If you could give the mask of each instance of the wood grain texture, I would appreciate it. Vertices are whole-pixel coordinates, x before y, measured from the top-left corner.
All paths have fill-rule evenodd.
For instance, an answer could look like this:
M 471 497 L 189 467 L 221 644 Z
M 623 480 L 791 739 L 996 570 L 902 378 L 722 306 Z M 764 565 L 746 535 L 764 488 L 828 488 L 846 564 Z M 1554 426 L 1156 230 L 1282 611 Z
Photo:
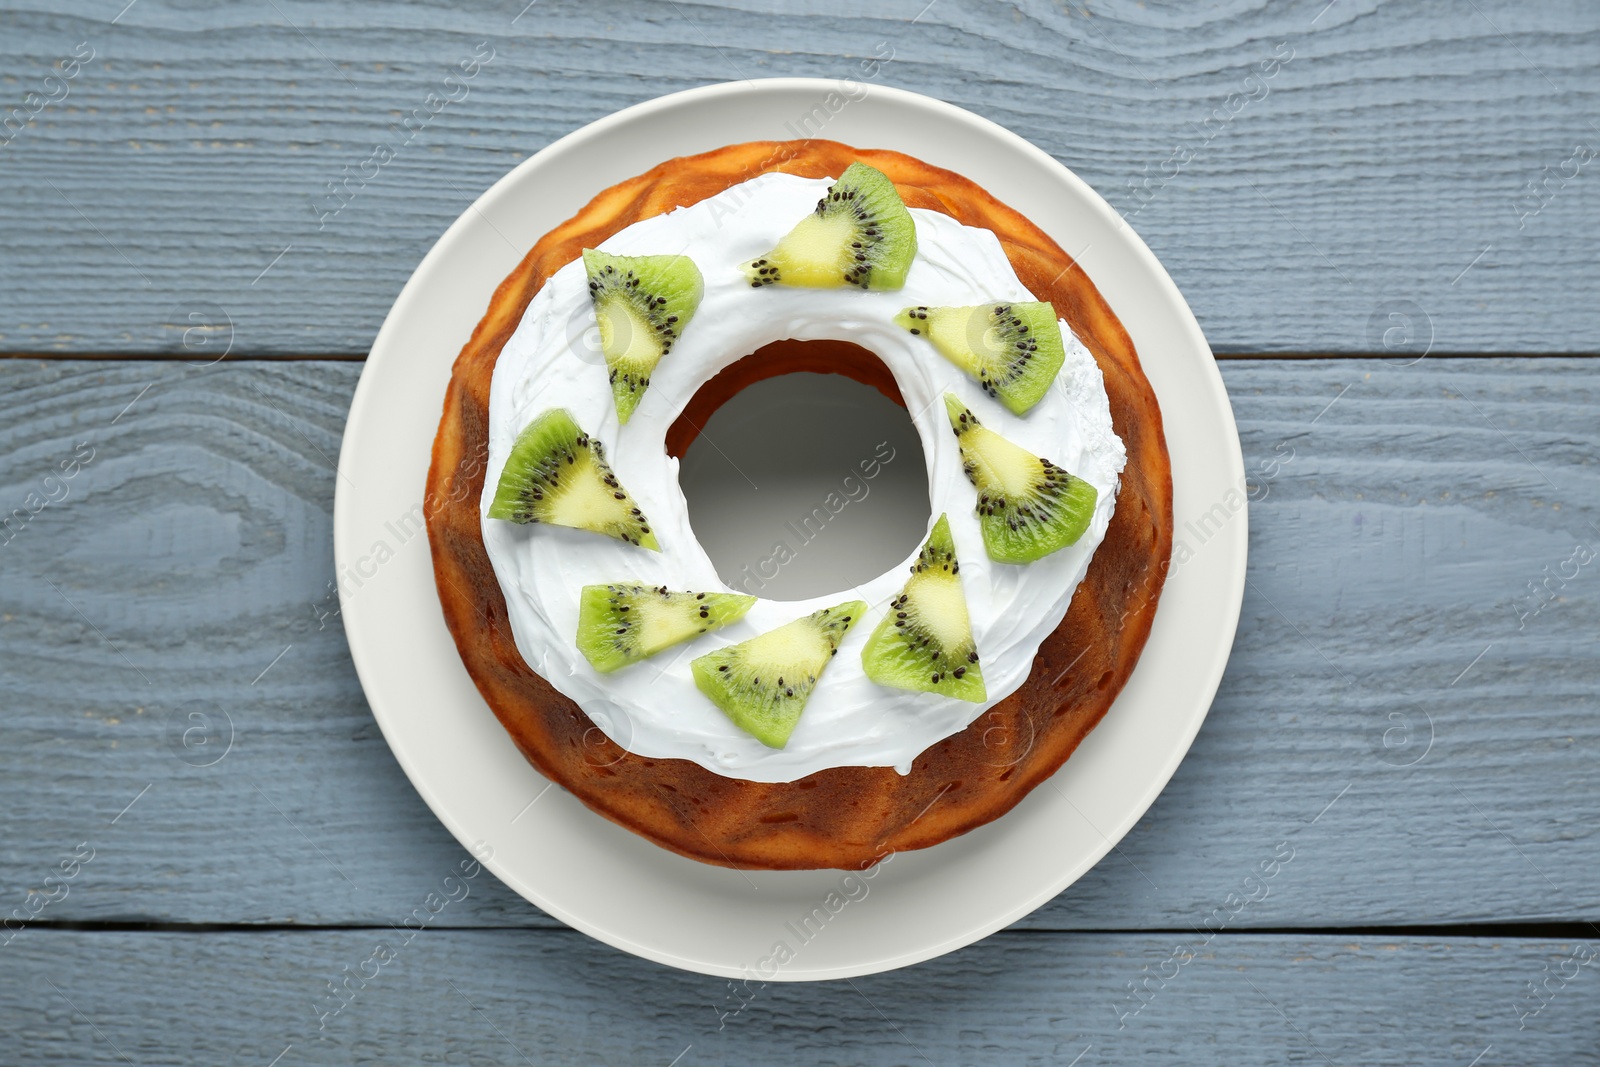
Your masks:
M 1152 982 L 1139 1013 L 1127 986 L 1162 967 L 1182 938 L 1161 935 L 1007 934 L 913 969 L 846 982 L 760 987 L 671 971 L 595 944 L 573 932 L 429 930 L 407 945 L 391 930 L 184 934 L 28 932 L 0 952 L 0 1018 L 11 1063 L 198 1064 L 369 1064 L 925 1064 L 1312 1063 L 1461 1067 L 1470 1063 L 1583 1065 L 1600 1062 L 1600 975 L 1572 955 L 1594 953 L 1594 943 L 1479 939 L 1400 940 L 1359 937 L 1234 936 L 1201 948 L 1161 987 Z M 1524 1018 L 1528 984 L 1577 969 L 1565 988 L 1553 977 L 1542 1011 Z M 356 973 L 337 1015 L 327 985 L 343 978 Z M 391 961 L 358 973 L 381 941 L 395 950 Z
M 1066 163 L 1129 216 L 1184 291 L 1219 351 L 1375 352 L 1402 341 L 1440 351 L 1591 352 L 1600 326 L 1600 306 L 1574 295 L 1599 256 L 1594 91 L 1600 8 L 1581 1 L 1378 4 L 1375 0 L 1273 4 L 1087 3 L 997 5 L 976 0 L 898 0 L 890 4 L 732 2 L 591 4 L 560 0 L 468 12 L 443 3 L 372 5 L 285 0 L 264 6 L 144 0 L 118 16 L 118 4 L 4 2 L 0 94 L 7 110 L 44 91 L 52 66 L 84 41 L 96 58 L 0 148 L 7 254 L 0 258 L 0 351 L 182 354 L 201 339 L 250 355 L 363 352 L 414 264 L 475 195 L 533 151 L 614 110 L 676 90 L 742 77 L 859 75 L 861 57 L 894 54 L 878 80 L 946 99 L 1009 127 Z M 443 109 L 329 219 L 328 184 L 363 173 L 363 162 L 481 41 L 496 49 L 463 98 Z
M 1199 738 L 1159 802 L 1101 865 L 1022 925 L 1038 929 L 1192 929 L 1284 842 L 1296 851 L 1265 897 L 1231 921 L 1234 928 L 1600 919 L 1600 723 L 1594 635 L 1600 622 L 1600 563 L 1587 564 L 1542 599 L 1519 600 L 1585 545 L 1600 548 L 1599 366 L 1581 359 L 1426 360 L 1410 369 L 1372 360 L 1224 364 L 1254 484 L 1250 580 L 1231 666 Z M 201 370 L 169 362 L 0 361 L 0 493 L 16 507 L 83 441 L 96 450 L 61 502 L 45 508 L 0 547 L 0 745 L 7 753 L 7 831 L 0 839 L 0 902 L 19 905 L 81 841 L 97 854 L 39 920 L 335 924 L 396 922 L 462 855 L 398 770 L 365 705 L 336 616 L 319 623 L 331 580 L 330 517 L 338 436 L 360 367 L 347 363 L 225 363 Z M 453 925 L 554 925 L 503 887 L 486 884 L 452 914 Z M 1204 521 L 1180 507 L 1178 541 L 1202 553 Z

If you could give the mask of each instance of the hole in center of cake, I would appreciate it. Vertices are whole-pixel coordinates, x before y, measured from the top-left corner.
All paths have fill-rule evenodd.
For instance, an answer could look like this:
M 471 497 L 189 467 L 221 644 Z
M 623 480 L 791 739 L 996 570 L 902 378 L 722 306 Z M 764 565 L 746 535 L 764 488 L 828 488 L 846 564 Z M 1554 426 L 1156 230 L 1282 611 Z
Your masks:
M 769 599 L 793 601 L 847 591 L 897 566 L 917 550 L 928 528 L 930 505 L 924 452 L 890 371 L 872 352 L 848 342 L 783 340 L 768 345 L 723 370 L 697 392 L 666 436 L 668 452 L 680 459 L 679 477 L 694 532 L 721 577 L 732 589 Z

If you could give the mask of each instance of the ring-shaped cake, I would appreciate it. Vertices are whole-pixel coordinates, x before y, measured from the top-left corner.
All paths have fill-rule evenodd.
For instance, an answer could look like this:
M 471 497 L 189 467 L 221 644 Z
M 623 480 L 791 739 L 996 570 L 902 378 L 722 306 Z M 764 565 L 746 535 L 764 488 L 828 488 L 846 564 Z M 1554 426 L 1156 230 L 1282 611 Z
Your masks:
M 862 866 L 896 849 L 924 847 L 999 816 L 1058 766 L 1111 704 L 1147 636 L 1171 539 L 1171 485 L 1158 409 L 1126 335 L 1081 270 L 1046 236 L 968 181 L 901 155 L 810 141 L 741 145 L 670 163 L 608 191 L 541 241 L 495 295 L 489 312 L 458 359 L 435 447 L 426 508 L 445 616 L 478 687 L 533 764 L 604 815 L 671 849 L 707 862 L 752 867 Z M 762 632 L 826 603 L 758 601 L 733 629 L 614 675 L 594 672 L 571 643 L 584 584 L 627 580 L 679 589 L 724 588 L 690 530 L 673 460 L 714 407 L 754 380 L 796 370 L 828 370 L 872 383 L 910 408 L 927 456 L 933 513 L 949 517 L 992 698 L 979 704 L 874 685 L 859 669 L 859 646 L 827 668 L 788 744 L 776 750 L 741 732 L 693 687 L 688 648 Z M 748 289 L 736 266 L 771 243 L 849 164 L 863 160 L 887 174 L 916 217 L 920 250 L 902 291 Z M 603 363 L 572 341 L 588 299 L 579 251 L 589 246 L 620 255 L 689 253 L 708 274 L 704 302 L 625 427 L 613 411 Z M 1056 459 L 1099 491 L 1092 522 L 1078 544 L 1024 566 L 989 561 L 982 551 L 971 491 L 939 399 L 947 390 L 1022 446 Z M 484 517 L 517 432 L 550 406 L 569 408 L 588 432 L 608 442 L 610 462 L 653 522 L 662 552 L 556 527 L 522 527 Z M 1049 300 L 1062 320 L 1068 355 L 1054 388 L 1024 417 L 1008 417 L 1001 407 L 891 319 L 903 305 Z M 905 579 L 900 567 L 855 591 L 877 617 Z

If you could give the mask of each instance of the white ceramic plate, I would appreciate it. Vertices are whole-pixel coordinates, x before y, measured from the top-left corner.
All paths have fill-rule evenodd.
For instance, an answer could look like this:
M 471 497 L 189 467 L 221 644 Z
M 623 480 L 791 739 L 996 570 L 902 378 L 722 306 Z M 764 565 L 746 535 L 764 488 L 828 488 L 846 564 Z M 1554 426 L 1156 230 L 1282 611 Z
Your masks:
M 1226 663 L 1243 595 L 1247 537 L 1242 456 L 1222 379 L 1190 309 L 1153 254 L 1096 193 L 1050 156 L 1001 127 L 951 105 L 901 90 L 804 78 L 716 85 L 663 97 L 616 113 L 552 144 L 503 177 L 449 228 L 411 276 L 378 335 L 356 391 L 342 445 L 334 524 L 336 562 L 345 586 L 342 613 L 353 658 L 377 722 L 416 789 L 463 846 L 493 849 L 486 866 L 525 898 L 562 921 L 618 948 L 661 963 L 714 975 L 807 981 L 858 976 L 912 964 L 970 944 L 1043 905 L 1088 870 L 1131 828 L 1168 782 L 1204 719 Z M 541 235 L 579 210 L 597 191 L 671 158 L 748 140 L 789 138 L 806 115 L 828 117 L 816 135 L 866 147 L 897 149 L 963 174 L 1031 218 L 1077 259 L 1130 331 L 1161 404 L 1172 461 L 1178 537 L 1194 555 L 1172 568 L 1143 658 L 1107 716 L 1057 775 L 997 822 L 928 850 L 894 856 L 870 881 L 844 883 L 842 872 L 740 872 L 703 865 L 669 853 L 595 815 L 529 767 L 477 692 L 442 621 L 425 536 L 415 533 L 432 443 L 452 363 L 499 284 Z M 798 920 L 821 908 L 820 931 L 803 940 Z M 1209 513 L 1203 542 L 1183 525 Z

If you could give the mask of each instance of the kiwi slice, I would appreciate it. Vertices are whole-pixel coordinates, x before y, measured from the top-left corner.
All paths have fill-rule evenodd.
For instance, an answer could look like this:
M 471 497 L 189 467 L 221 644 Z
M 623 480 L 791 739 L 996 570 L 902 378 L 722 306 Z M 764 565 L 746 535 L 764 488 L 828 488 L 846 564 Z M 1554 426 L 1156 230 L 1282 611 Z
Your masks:
M 602 351 L 608 367 L 619 420 L 625 425 L 643 396 L 656 365 L 678 339 L 700 303 L 704 289 L 701 273 L 690 258 L 682 255 L 618 256 L 587 248 L 583 253 L 590 295 L 597 318 Z
M 1007 563 L 1030 563 L 1076 542 L 1089 526 L 1097 499 L 1097 489 L 1049 461 L 1034 455 L 980 424 L 977 419 L 957 398 L 947 392 L 944 397 L 950 421 L 958 439 L 965 473 L 978 491 L 977 511 L 985 547 L 991 559 Z
M 796 287 L 827 288 L 850 285 L 873 290 L 893 290 L 902 288 L 917 250 L 915 224 L 891 180 L 877 169 L 859 162 L 851 164 L 818 203 L 815 211 L 800 221 L 770 252 L 740 266 L 754 288 L 777 284 Z
M 542 414 L 519 434 L 503 468 L 487 516 L 520 523 L 545 523 L 597 532 L 650 549 L 660 550 L 646 518 L 621 486 L 605 459 L 603 445 L 583 431 L 565 409 L 552 409 Z
M 985 392 L 1019 415 L 1026 414 L 1047 392 L 1064 362 L 1065 350 L 1053 305 L 1043 302 L 1019 302 L 960 307 L 915 307 L 903 309 L 893 320 L 913 334 L 926 335 L 940 353 L 979 383 Z
M 732 645 L 693 660 L 691 667 L 697 685 L 736 725 L 770 747 L 781 749 L 786 745 L 816 684 L 846 634 L 866 610 L 865 602 L 854 601 L 823 609 L 741 643 Z
M 937 693 L 979 703 L 988 698 L 960 579 L 958 563 L 946 515 L 940 516 L 911 570 L 912 577 L 890 604 L 890 612 L 867 640 L 861 656 L 865 675 L 879 684 L 902 689 Z
M 669 592 L 665 586 L 653 588 L 635 584 L 586 585 L 581 592 L 576 645 L 598 672 L 609 673 L 700 635 L 723 627 L 742 617 L 757 600 L 752 596 L 727 593 Z

